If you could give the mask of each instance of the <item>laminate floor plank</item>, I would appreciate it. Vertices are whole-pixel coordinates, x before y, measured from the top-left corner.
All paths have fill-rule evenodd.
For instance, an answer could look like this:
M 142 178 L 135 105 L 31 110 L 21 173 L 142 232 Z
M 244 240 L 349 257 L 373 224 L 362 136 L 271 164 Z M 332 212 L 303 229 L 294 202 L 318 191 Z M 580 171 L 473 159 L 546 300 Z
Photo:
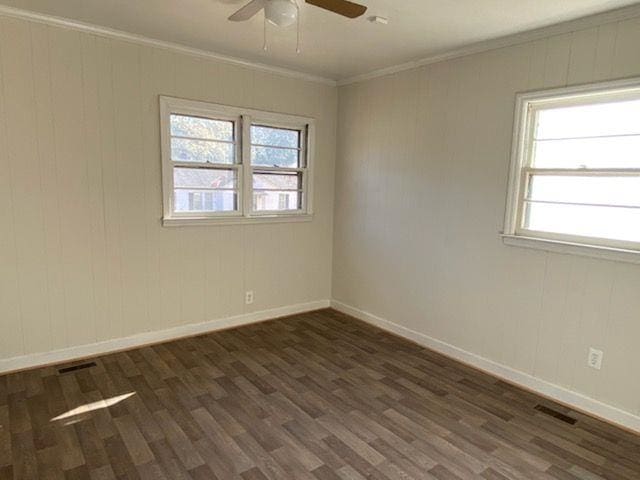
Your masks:
M 333 310 L 327 309 L 78 361 L 0 376 L 0 479 L 110 479 L 333 480 L 461 480 L 640 480 L 640 437 L 526 391 Z M 553 416 L 535 408 L 538 404 L 555 411 Z

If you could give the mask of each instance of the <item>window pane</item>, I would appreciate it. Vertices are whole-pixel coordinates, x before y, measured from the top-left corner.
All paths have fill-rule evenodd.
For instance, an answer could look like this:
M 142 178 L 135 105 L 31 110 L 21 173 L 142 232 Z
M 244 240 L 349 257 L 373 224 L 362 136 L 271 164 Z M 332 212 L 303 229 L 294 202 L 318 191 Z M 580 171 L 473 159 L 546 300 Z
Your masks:
M 295 148 L 299 148 L 299 131 L 286 129 L 260 126 L 251 126 L 251 143 L 255 144 Z
M 640 209 L 583 206 L 548 204 L 527 204 L 524 221 L 524 228 L 535 231 L 548 232 L 578 236 L 592 237 L 636 242 L 640 242 Z
M 237 210 L 237 194 L 235 191 L 215 190 L 204 191 L 202 190 L 194 190 L 176 189 L 174 192 L 174 211 L 183 213 L 190 212 L 224 212 Z
M 254 191 L 253 198 L 253 209 L 256 211 L 269 211 L 292 210 L 297 210 L 301 208 L 301 196 L 300 192 L 294 191 Z
M 629 136 L 625 137 L 618 137 L 596 138 L 573 140 L 562 140 L 536 141 L 532 165 L 537 168 L 640 168 L 640 136 Z
M 253 178 L 253 189 L 302 189 L 302 173 L 292 172 L 290 173 L 254 173 Z
M 546 201 L 613 205 L 640 206 L 640 176 L 601 176 L 597 177 L 589 176 L 557 176 L 533 175 L 530 181 L 529 198 L 535 200 Z
M 299 168 L 299 151 L 286 149 L 265 147 L 260 147 L 252 146 L 251 151 L 252 165 L 280 167 Z
M 611 135 L 640 134 L 640 100 L 627 101 L 567 107 L 547 109 L 538 112 L 537 121 L 536 139 L 564 138 Z
M 236 170 L 192 168 L 185 168 L 179 167 L 174 169 L 174 188 L 211 189 L 232 189 L 236 188 Z
M 211 141 L 205 141 L 171 138 L 171 155 L 173 161 L 207 163 L 234 164 L 234 144 Z
M 216 120 L 199 117 L 182 115 L 172 114 L 170 118 L 172 136 L 181 136 L 228 141 L 233 141 L 233 122 L 229 121 Z

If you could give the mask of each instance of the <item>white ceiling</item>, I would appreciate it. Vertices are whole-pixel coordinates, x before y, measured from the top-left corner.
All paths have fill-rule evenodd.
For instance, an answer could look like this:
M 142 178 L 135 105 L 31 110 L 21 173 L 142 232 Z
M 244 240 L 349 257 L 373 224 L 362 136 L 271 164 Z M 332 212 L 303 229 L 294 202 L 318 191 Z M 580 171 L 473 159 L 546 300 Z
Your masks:
M 284 29 L 268 27 L 269 51 L 262 51 L 263 17 L 261 13 L 246 23 L 227 22 L 227 17 L 249 0 L 0 0 L 4 5 L 81 21 L 248 60 L 296 70 L 338 80 L 448 51 L 481 41 L 549 25 L 637 3 L 637 0 L 361 0 L 369 9 L 363 17 L 351 20 L 306 4 L 302 8 L 301 19 L 302 53 L 295 54 L 296 35 L 294 26 Z M 373 24 L 366 19 L 373 14 L 388 17 L 389 25 Z

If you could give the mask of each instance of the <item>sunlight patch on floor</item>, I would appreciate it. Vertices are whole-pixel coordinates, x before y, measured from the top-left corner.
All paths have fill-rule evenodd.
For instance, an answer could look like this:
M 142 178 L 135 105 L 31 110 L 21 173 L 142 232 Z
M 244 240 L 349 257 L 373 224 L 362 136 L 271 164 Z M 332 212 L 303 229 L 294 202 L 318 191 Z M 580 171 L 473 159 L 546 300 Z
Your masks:
M 79 406 L 53 418 L 49 421 L 53 422 L 66 419 L 100 409 L 107 408 L 127 399 L 134 395 L 137 392 L 130 392 L 128 393 L 89 403 Z

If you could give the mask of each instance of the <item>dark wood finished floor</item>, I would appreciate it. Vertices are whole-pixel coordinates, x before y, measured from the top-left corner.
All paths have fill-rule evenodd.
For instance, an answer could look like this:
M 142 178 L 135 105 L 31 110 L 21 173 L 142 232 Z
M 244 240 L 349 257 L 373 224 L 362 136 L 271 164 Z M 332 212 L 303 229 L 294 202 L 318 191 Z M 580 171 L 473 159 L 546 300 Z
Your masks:
M 48 367 L 0 377 L 0 478 L 48 479 L 53 478 L 86 479 L 140 478 L 155 479 L 433 479 L 640 479 L 640 437 L 564 408 L 339 313 L 326 310 L 95 358 L 96 366 L 60 374 L 57 368 Z M 578 420 L 573 425 L 533 408 L 540 403 Z

